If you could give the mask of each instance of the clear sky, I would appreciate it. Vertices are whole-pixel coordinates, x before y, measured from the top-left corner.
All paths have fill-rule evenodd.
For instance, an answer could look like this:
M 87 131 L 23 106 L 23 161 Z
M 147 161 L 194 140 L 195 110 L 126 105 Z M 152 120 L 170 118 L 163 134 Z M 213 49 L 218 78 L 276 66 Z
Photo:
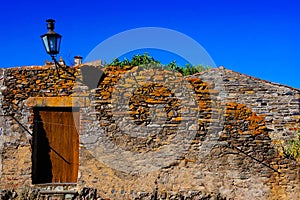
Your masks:
M 109 0 L 103 1 L 99 0 L 69 1 L 58 0 L 46 1 L 36 1 L 30 0 L 24 1 L 9 0 L 0 2 L 0 15 L 1 37 L 0 48 L 1 58 L 0 67 L 9 67 L 31 65 L 43 65 L 45 60 L 51 60 L 45 52 L 39 35 L 47 33 L 45 19 L 52 18 L 56 20 L 56 32 L 60 33 L 63 37 L 60 55 L 68 62 L 76 55 L 80 55 L 85 58 L 93 48 L 106 39 L 123 31 L 141 27 L 161 27 L 175 30 L 185 34 L 192 38 L 202 45 L 210 55 L 217 66 L 222 65 L 229 69 L 274 82 L 300 88 L 300 61 L 300 1 L 294 0 L 197 0 L 159 0 L 145 1 L 137 0 L 125 1 Z

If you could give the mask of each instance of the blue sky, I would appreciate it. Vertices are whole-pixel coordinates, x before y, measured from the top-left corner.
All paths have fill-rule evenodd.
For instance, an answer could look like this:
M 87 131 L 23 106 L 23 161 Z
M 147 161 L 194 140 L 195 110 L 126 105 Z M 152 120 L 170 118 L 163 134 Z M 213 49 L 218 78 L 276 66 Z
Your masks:
M 175 30 L 187 35 L 203 46 L 213 59 L 217 66 L 222 65 L 229 69 L 274 82 L 300 88 L 299 76 L 300 72 L 300 3 L 296 0 L 267 0 L 263 1 L 253 0 L 181 0 L 163 1 L 159 0 L 145 1 L 119 1 L 115 0 L 105 1 L 95 0 L 75 1 L 55 1 L 28 1 L 0 1 L 1 42 L 0 48 L 1 58 L 0 67 L 9 67 L 29 65 L 43 65 L 45 60 L 51 58 L 46 54 L 39 35 L 46 33 L 46 19 L 51 18 L 56 20 L 56 32 L 63 35 L 60 55 L 68 62 L 76 55 L 87 56 L 91 50 L 101 42 L 114 35 L 127 30 L 142 27 L 160 27 Z M 156 59 L 166 59 L 165 53 L 163 58 Z M 175 59 L 170 56 L 170 61 Z

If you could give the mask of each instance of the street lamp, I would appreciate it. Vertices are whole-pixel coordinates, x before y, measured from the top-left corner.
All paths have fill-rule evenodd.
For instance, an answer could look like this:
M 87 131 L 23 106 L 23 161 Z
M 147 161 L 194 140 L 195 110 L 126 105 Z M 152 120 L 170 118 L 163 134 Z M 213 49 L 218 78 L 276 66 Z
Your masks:
M 62 67 L 56 59 L 56 55 L 59 54 L 60 49 L 60 45 L 62 36 L 54 31 L 54 26 L 55 20 L 51 19 L 47 19 L 46 21 L 47 23 L 47 27 L 48 31 L 47 33 L 40 36 L 41 37 L 46 51 L 51 57 L 54 62 L 56 69 L 58 77 L 60 78 L 59 69 L 57 68 L 61 68 L 62 70 L 75 78 L 75 76 L 64 69 L 64 67 Z
M 62 36 L 54 31 L 54 26 L 55 20 L 51 19 L 48 19 L 47 21 L 46 19 L 48 32 L 47 33 L 40 36 L 41 37 L 46 51 L 51 57 L 54 62 L 56 69 L 58 78 L 60 78 L 59 69 L 57 68 L 59 68 L 69 75 L 73 77 L 73 79 L 68 77 L 64 77 L 64 79 L 75 80 L 76 76 L 72 73 L 71 73 L 56 60 L 56 55 L 59 54 L 61 40 Z M 97 88 L 104 75 L 103 71 L 98 68 L 93 67 L 89 66 L 83 66 L 80 68 L 82 76 L 82 80 L 76 80 L 86 85 L 90 89 Z
M 52 19 L 48 19 L 47 21 L 46 19 L 48 32 L 45 34 L 41 35 L 42 40 L 46 51 L 52 58 L 53 59 L 55 59 L 55 55 L 59 54 L 61 40 L 62 36 L 54 31 L 54 26 L 55 20 Z

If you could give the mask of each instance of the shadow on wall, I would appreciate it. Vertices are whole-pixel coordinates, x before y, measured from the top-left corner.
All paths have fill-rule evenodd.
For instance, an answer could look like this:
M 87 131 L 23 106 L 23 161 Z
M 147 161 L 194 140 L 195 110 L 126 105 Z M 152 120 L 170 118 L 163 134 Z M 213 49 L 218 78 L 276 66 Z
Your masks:
M 52 181 L 52 165 L 50 157 L 50 153 L 51 147 L 50 149 L 48 138 L 46 137 L 46 133 L 44 129 L 42 120 L 38 110 L 34 110 L 34 130 L 33 134 L 32 155 L 32 184 L 51 183 Z

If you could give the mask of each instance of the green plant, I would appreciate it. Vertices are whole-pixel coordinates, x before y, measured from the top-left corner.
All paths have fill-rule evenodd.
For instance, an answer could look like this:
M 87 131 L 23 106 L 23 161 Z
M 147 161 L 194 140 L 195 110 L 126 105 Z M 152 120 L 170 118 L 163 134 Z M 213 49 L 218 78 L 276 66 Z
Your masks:
M 299 131 L 297 136 L 294 138 L 288 141 L 287 145 L 283 148 L 283 152 L 285 157 L 295 160 L 300 161 L 300 131 Z
M 193 66 L 189 64 L 185 64 L 187 65 L 183 68 L 182 69 L 182 74 L 185 76 L 191 75 L 197 73 L 210 69 L 210 67 L 209 66 L 197 65 Z
M 130 61 L 126 58 L 124 60 L 120 61 L 118 58 L 114 59 L 110 66 L 117 66 L 121 67 L 130 66 L 142 66 L 147 68 L 148 67 L 160 67 L 162 66 L 160 62 L 151 56 L 146 53 L 142 54 L 144 55 L 134 55 Z M 176 61 L 173 61 L 163 67 L 168 70 L 174 70 L 180 73 L 185 76 L 191 75 L 197 73 L 210 69 L 210 67 L 209 66 L 197 65 L 193 66 L 190 64 L 186 64 L 185 68 L 176 64 Z
M 121 61 L 117 58 L 113 60 L 114 61 L 110 64 L 108 65 L 113 66 L 118 66 L 122 67 L 127 66 L 134 66 L 147 65 L 151 64 L 158 65 L 160 64 L 160 62 L 156 60 L 151 56 L 146 53 L 142 54 L 144 55 L 134 55 L 130 61 L 126 58 L 122 61 Z

